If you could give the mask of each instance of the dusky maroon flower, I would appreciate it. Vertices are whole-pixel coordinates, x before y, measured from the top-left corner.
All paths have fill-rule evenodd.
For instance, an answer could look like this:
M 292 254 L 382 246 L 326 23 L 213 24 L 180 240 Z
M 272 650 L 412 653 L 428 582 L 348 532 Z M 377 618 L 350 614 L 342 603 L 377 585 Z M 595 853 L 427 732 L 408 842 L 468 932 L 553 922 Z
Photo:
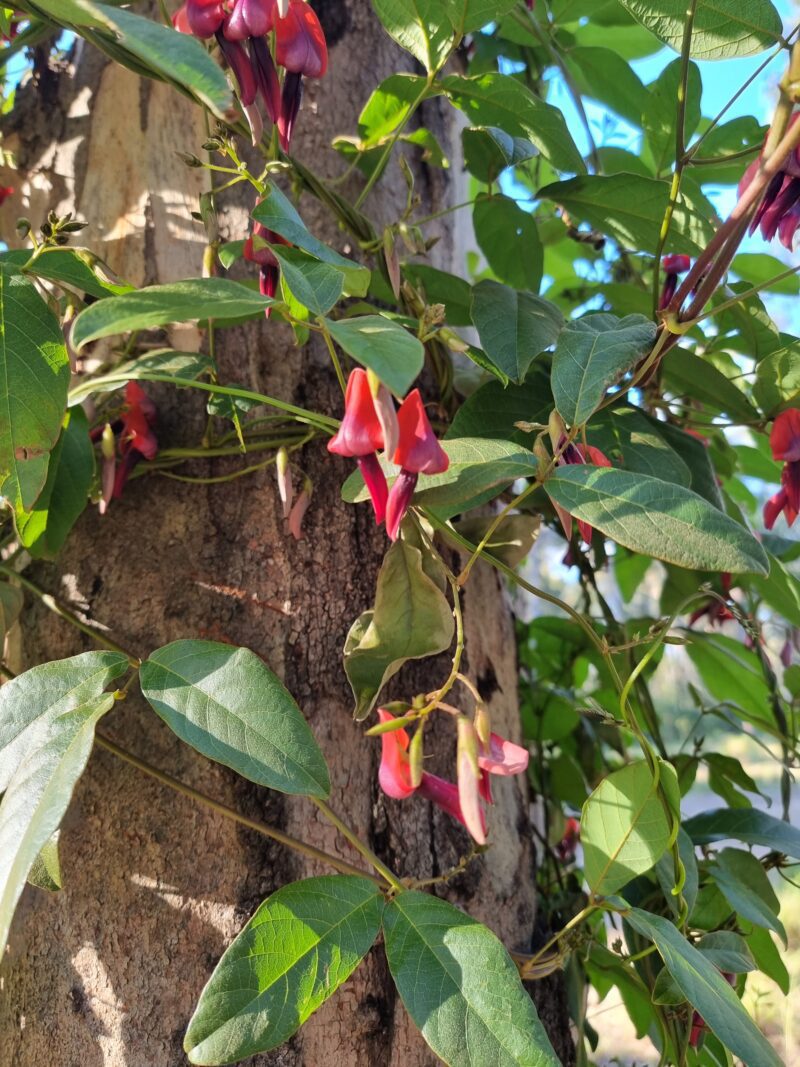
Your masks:
M 344 415 L 337 434 L 327 443 L 328 450 L 336 454 L 356 459 L 371 498 L 377 523 L 382 522 L 386 514 L 388 490 L 385 476 L 376 455 L 383 447 L 383 433 L 376 411 L 366 371 L 360 368 L 352 370 L 346 389 Z
M 759 227 L 764 239 L 769 242 L 778 234 L 780 242 L 791 252 L 795 234 L 800 224 L 800 147 L 792 150 L 786 160 L 781 171 L 774 175 L 767 187 L 748 230 L 751 236 Z M 760 155 L 745 171 L 739 184 L 738 193 L 740 198 L 757 174 L 762 160 Z M 790 120 L 789 129 L 798 120 L 800 114 L 794 114 Z
M 779 515 L 783 513 L 788 525 L 792 525 L 800 512 L 800 410 L 790 409 L 779 414 L 774 421 L 770 437 L 770 442 L 773 458 L 778 461 L 785 461 L 781 476 L 781 489 L 765 503 L 763 515 L 765 525 L 768 530 L 772 529 Z
M 573 817 L 567 817 L 565 824 L 564 832 L 560 841 L 556 846 L 556 852 L 563 863 L 571 863 L 575 858 L 577 844 L 580 838 L 580 828 L 578 820 Z
M 273 298 L 277 290 L 280 274 L 279 262 L 270 248 L 265 244 L 257 243 L 256 238 L 271 244 L 278 244 L 289 246 L 289 242 L 280 235 L 268 229 L 261 223 L 255 221 L 252 233 L 245 242 L 243 252 L 244 259 L 259 264 L 259 289 L 262 295 Z M 271 310 L 269 306 L 265 310 L 265 316 L 269 318 Z
M 285 69 L 280 113 L 277 124 L 282 148 L 288 152 L 294 126 L 301 102 L 303 77 L 321 78 L 327 70 L 327 46 L 323 30 L 315 13 L 305 0 L 290 0 L 285 18 L 278 18 L 276 24 L 276 62 Z
M 225 8 L 222 0 L 186 0 L 186 2 L 173 18 L 173 24 L 179 29 L 186 25 L 190 33 L 199 38 L 211 38 L 221 27 L 226 15 Z M 185 12 L 185 17 L 181 15 L 181 11 Z
M 584 446 L 573 443 L 569 443 L 564 449 L 562 440 L 561 447 L 563 448 L 557 462 L 558 466 L 565 465 L 588 464 L 603 467 L 611 467 L 612 464 L 602 451 L 591 445 Z M 572 535 L 572 515 L 553 501 L 553 505 L 560 520 L 568 541 Z M 592 525 L 582 520 L 578 520 L 578 527 L 581 537 L 586 544 L 591 545 L 593 530 Z
M 431 474 L 442 473 L 448 469 L 449 460 L 432 430 L 418 389 L 414 389 L 404 400 L 397 414 L 399 433 L 399 440 L 392 461 L 402 468 L 388 495 L 386 514 L 387 532 L 392 541 L 397 539 L 401 522 L 410 504 L 420 473 Z
M 223 23 L 223 34 L 228 41 L 242 41 L 252 38 L 263 37 L 274 28 L 277 4 L 275 0 L 234 0 Z
M 691 263 L 690 257 L 682 254 L 671 254 L 663 257 L 661 264 L 666 276 L 659 302 L 659 310 L 662 310 L 668 306 L 674 294 L 679 276 L 689 270 Z

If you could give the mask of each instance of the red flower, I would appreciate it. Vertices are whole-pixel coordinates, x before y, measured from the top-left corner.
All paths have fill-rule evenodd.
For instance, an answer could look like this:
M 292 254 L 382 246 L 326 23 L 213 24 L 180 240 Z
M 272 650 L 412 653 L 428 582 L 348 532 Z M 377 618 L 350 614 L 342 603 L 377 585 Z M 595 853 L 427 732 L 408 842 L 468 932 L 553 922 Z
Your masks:
M 790 409 L 778 415 L 774 422 L 770 437 L 770 443 L 774 460 L 785 461 L 781 476 L 782 489 L 765 503 L 763 515 L 765 525 L 768 530 L 772 529 L 779 515 L 783 513 L 788 525 L 792 525 L 800 512 L 800 410 Z
M 0 207 L 15 191 L 14 187 L 6 186 L 8 187 L 0 187 Z
M 348 381 L 345 398 L 345 413 L 338 431 L 328 443 L 328 450 L 336 454 L 356 459 L 371 497 L 377 523 L 382 522 L 385 516 L 388 493 L 385 476 L 376 455 L 383 447 L 383 435 L 380 422 L 377 415 L 366 371 L 357 367 L 352 372 Z
M 666 276 L 659 303 L 659 310 L 662 310 L 668 306 L 675 292 L 678 276 L 689 270 L 691 261 L 689 256 L 680 254 L 671 254 L 663 257 L 662 264 Z
M 707 602 L 698 608 L 690 615 L 689 626 L 691 626 L 701 618 L 707 616 L 710 625 L 720 626 L 725 622 L 734 619 L 734 615 L 727 606 L 715 597 L 711 597 Z M 722 572 L 720 576 L 722 593 L 725 597 L 729 596 L 732 583 L 731 573 Z
M 759 226 L 764 239 L 769 242 L 778 234 L 780 241 L 788 250 L 792 250 L 794 236 L 800 224 L 800 148 L 795 148 L 789 155 L 781 171 L 772 178 L 750 225 L 749 232 L 751 236 Z M 745 171 L 737 189 L 740 198 L 758 172 L 761 162 L 760 156 Z M 800 116 L 795 113 L 789 123 L 790 129 Z
M 417 482 L 419 473 L 431 474 L 442 473 L 448 469 L 449 460 L 434 434 L 424 408 L 419 390 L 415 388 L 404 400 L 398 412 L 399 440 L 392 461 L 402 469 L 394 482 L 387 501 L 387 533 L 393 541 L 397 539 L 401 522 L 410 504 Z
M 563 448 L 563 439 L 560 446 L 563 450 L 557 462 L 559 466 L 564 465 L 589 464 L 602 467 L 612 467 L 611 461 L 598 449 L 589 445 L 585 447 L 572 443 Z M 572 515 L 559 505 L 553 502 L 568 541 L 572 535 Z M 591 545 L 593 529 L 589 523 L 579 519 L 578 524 L 580 535 L 586 544 Z
M 561 840 L 556 847 L 556 852 L 563 863 L 571 863 L 575 858 L 576 848 L 580 838 L 580 829 L 578 820 L 572 817 L 568 817 L 566 821 L 563 835 Z
M 289 247 L 289 242 L 280 235 L 268 229 L 262 223 L 254 222 L 253 232 L 245 242 L 243 252 L 244 259 L 259 264 L 259 289 L 262 295 L 273 298 L 276 292 L 280 275 L 280 264 L 269 246 L 260 243 L 256 245 L 254 238 L 258 238 L 270 244 L 280 244 Z M 269 318 L 271 310 L 268 306 L 265 310 L 265 316 Z
M 119 437 L 119 446 L 121 462 L 117 468 L 114 484 L 113 497 L 119 498 L 132 471 L 141 458 L 153 460 L 158 452 L 158 443 L 153 431 L 156 420 L 156 409 L 152 400 L 135 381 L 129 381 L 125 391 L 125 405 Z

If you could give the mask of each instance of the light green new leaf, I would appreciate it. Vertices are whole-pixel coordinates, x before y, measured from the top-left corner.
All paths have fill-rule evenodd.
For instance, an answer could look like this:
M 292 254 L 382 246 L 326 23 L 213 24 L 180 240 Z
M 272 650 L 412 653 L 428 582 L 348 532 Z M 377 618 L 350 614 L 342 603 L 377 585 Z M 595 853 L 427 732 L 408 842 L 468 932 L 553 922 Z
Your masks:
M 68 807 L 74 787 L 86 764 L 93 744 L 95 723 L 114 705 L 114 694 L 104 694 L 56 716 L 50 715 L 39 721 L 27 737 L 26 752 L 10 780 L 0 805 L 0 950 L 5 947 L 13 913 L 29 872 L 41 850 L 58 827 Z
M 708 868 L 709 873 L 731 906 L 744 918 L 755 924 L 776 932 L 786 947 L 788 938 L 783 924 L 778 917 L 780 904 L 762 864 L 751 852 L 729 848 L 720 851 Z
M 284 886 L 267 898 L 225 952 L 202 992 L 183 1043 L 191 1064 L 207 1065 L 232 1063 L 283 1044 L 349 976 L 370 948 L 379 932 L 384 901 L 374 882 L 364 878 L 338 875 L 311 878 Z
M 654 942 L 667 968 L 686 999 L 702 1016 L 705 1022 L 727 1047 L 746 1064 L 761 1067 L 781 1067 L 781 1060 L 748 1014 L 735 992 L 710 960 L 690 944 L 668 919 L 633 907 L 624 917 L 631 926 L 644 937 Z
M 764 549 L 745 528 L 687 488 L 644 475 L 587 465 L 561 466 L 546 482 L 547 491 L 554 501 L 578 519 L 586 522 L 625 547 L 690 569 L 737 573 L 767 574 L 768 562 Z
M 406 73 L 397 73 L 386 78 L 372 93 L 359 116 L 358 123 L 361 149 L 365 149 L 379 145 L 384 139 L 392 134 L 406 119 L 414 102 L 426 86 L 426 80 L 423 76 Z
M 526 292 L 522 292 L 489 280 L 483 280 L 472 289 L 471 315 L 487 357 L 506 379 L 521 385 L 535 356 L 555 343 L 564 324 L 563 316 L 557 307 L 545 299 Z
M 730 839 L 735 839 L 751 845 L 763 846 L 800 860 L 800 829 L 756 808 L 735 810 L 727 808 L 704 812 L 685 821 L 684 828 L 697 846 Z
M 50 721 L 100 696 L 108 683 L 122 675 L 129 666 L 127 657 L 114 651 L 92 651 L 69 658 L 45 663 L 31 668 L 0 687 L 0 793 L 6 788 L 19 763 L 30 748 L 29 729 L 38 719 L 45 718 Z
M 333 338 L 352 358 L 374 372 L 383 383 L 396 395 L 403 397 L 422 369 L 424 358 L 424 348 L 419 339 L 398 324 L 380 315 L 367 315 L 337 321 L 326 320 L 327 327 Z
M 414 890 L 398 894 L 385 908 L 383 922 L 388 966 L 406 1008 L 435 1054 L 450 1067 L 558 1067 L 559 1061 L 539 1020 L 532 1000 L 521 984 L 517 970 L 503 945 L 489 929 L 445 901 Z
M 322 752 L 295 701 L 277 678 L 252 651 L 225 644 L 199 640 L 178 640 L 155 651 L 140 667 L 141 690 L 156 712 L 180 738 L 207 757 L 225 765 L 254 782 L 286 793 L 324 797 L 331 791 L 328 772 Z
M 50 838 L 41 849 L 27 876 L 28 883 L 49 892 L 58 892 L 63 886 L 58 846 L 60 830 L 56 830 Z
M 32 283 L 9 266 L 1 265 L 0 270 L 0 496 L 5 497 L 17 515 L 32 508 L 45 483 L 50 453 L 58 439 L 66 406 L 70 374 L 68 355 L 58 321 Z
M 110 269 L 92 253 L 80 248 L 47 247 L 33 258 L 26 249 L 20 264 L 25 272 L 66 286 L 70 289 L 100 299 L 130 291 L 133 287 L 128 284 L 111 280 L 112 275 Z
M 441 87 L 454 104 L 467 115 L 471 125 L 484 126 L 497 126 L 513 137 L 527 137 L 558 170 L 580 174 L 586 170 L 583 160 L 569 132 L 562 113 L 559 109 L 539 99 L 521 82 L 509 75 L 498 73 L 487 73 L 470 77 L 451 75 L 441 80 Z
M 697 59 L 710 60 L 753 55 L 775 45 L 781 40 L 782 22 L 780 15 L 770 0 L 697 0 L 689 54 Z M 661 41 L 677 51 L 681 51 L 686 15 L 686 0 L 621 0 L 623 6 Z
M 75 347 L 79 348 L 99 338 L 134 330 L 148 329 L 173 323 L 211 318 L 235 318 L 262 314 L 274 301 L 237 282 L 222 278 L 196 278 L 183 281 L 147 287 L 118 296 L 110 297 L 89 306 L 76 317 L 73 328 L 72 340 Z
M 354 715 L 359 720 L 365 718 L 373 708 L 383 686 L 408 660 L 430 656 L 448 649 L 453 639 L 454 623 L 452 611 L 440 586 L 427 573 L 422 554 L 418 548 L 401 539 L 390 548 L 384 559 L 378 577 L 374 610 L 362 613 L 354 623 L 346 639 L 344 651 L 344 667 L 356 701 Z
M 551 379 L 554 399 L 559 412 L 569 425 L 581 425 L 587 421 L 611 385 L 615 384 L 652 347 L 656 332 L 655 324 L 640 315 L 630 315 L 620 319 L 611 314 L 595 313 L 567 323 L 558 337 L 552 363 Z
M 586 221 L 601 233 L 608 234 L 624 247 L 654 254 L 657 248 L 660 229 L 669 199 L 670 187 L 668 181 L 623 173 L 606 176 L 597 175 L 583 176 L 548 185 L 539 191 L 537 196 L 553 201 L 568 210 L 575 221 Z M 671 251 L 696 256 L 704 249 L 713 234 L 712 221 L 681 194 L 676 205 L 670 235 Z
M 609 895 L 617 892 L 633 878 L 652 869 L 669 845 L 672 835 L 672 822 L 647 763 L 640 760 L 608 775 L 590 795 L 583 806 L 581 821 L 581 842 L 584 853 L 584 875 L 591 891 L 597 895 Z M 667 764 L 662 764 L 661 775 L 666 785 L 666 775 L 671 774 L 676 792 L 677 786 L 674 770 Z
M 430 72 L 438 70 L 447 58 L 454 39 L 454 29 L 445 0 L 372 0 L 376 12 L 382 24 L 393 39 L 416 58 Z
M 793 345 L 771 353 L 758 363 L 753 391 L 755 398 L 765 415 L 769 417 L 773 416 L 785 408 L 796 406 L 800 398 L 800 345 Z

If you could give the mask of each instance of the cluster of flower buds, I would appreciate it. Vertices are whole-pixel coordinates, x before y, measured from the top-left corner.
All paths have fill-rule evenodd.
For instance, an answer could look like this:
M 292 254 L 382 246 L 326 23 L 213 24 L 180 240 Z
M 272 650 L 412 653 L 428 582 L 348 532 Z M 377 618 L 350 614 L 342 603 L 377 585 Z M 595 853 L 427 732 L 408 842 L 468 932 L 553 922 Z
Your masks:
M 800 410 L 790 409 L 779 414 L 774 421 L 770 437 L 770 443 L 774 460 L 785 463 L 780 477 L 782 487 L 779 492 L 770 498 L 765 505 L 763 514 L 765 526 L 768 530 L 772 529 L 779 515 L 783 513 L 788 526 L 792 525 L 800 512 Z
M 102 463 L 100 513 L 104 514 L 113 498 L 121 497 L 130 474 L 141 459 L 153 460 L 158 453 L 158 444 L 154 431 L 157 413 L 154 403 L 137 382 L 132 381 L 127 384 L 125 391 L 125 401 L 120 418 L 92 434 L 93 440 L 100 439 L 101 443 Z
M 771 180 L 750 225 L 749 232 L 751 236 L 758 227 L 765 241 L 771 241 L 777 234 L 781 243 L 791 252 L 794 238 L 800 222 L 800 147 L 791 151 L 782 168 Z M 745 171 L 739 184 L 738 195 L 742 196 L 758 172 L 763 157 L 759 156 Z M 789 129 L 800 117 L 799 112 L 790 119 Z
M 417 793 L 435 804 L 465 826 L 476 842 L 483 845 L 486 840 L 486 822 L 481 800 L 492 804 L 490 775 L 510 776 L 526 772 L 529 758 L 527 750 L 489 731 L 484 742 L 479 735 L 479 727 L 463 715 L 458 715 L 457 784 L 422 770 L 422 746 L 416 743 L 422 736 L 421 727 L 417 730 L 412 741 L 404 727 L 381 734 L 382 752 L 378 782 L 386 796 L 401 800 Z M 381 724 L 393 723 L 395 716 L 382 707 L 378 713 Z
M 690 257 L 682 254 L 671 254 L 663 257 L 662 266 L 665 273 L 665 279 L 659 302 L 659 311 L 667 308 L 676 290 L 678 277 L 689 270 L 691 263 Z
M 294 126 L 301 102 L 303 77 L 321 78 L 327 70 L 327 43 L 317 16 L 306 0 L 186 0 L 172 20 L 177 30 L 202 38 L 215 38 L 236 80 L 241 104 L 249 123 L 254 143 L 260 140 L 263 127 L 261 113 L 256 102 L 259 94 L 270 119 L 277 128 L 282 149 L 288 152 Z M 274 32 L 274 59 L 268 38 Z M 282 83 L 277 69 L 283 69 Z
M 386 522 L 387 534 L 396 541 L 402 520 L 411 502 L 419 474 L 437 474 L 447 470 L 449 462 L 431 427 L 418 388 L 408 394 L 397 411 L 388 389 L 374 376 L 358 367 L 351 373 L 346 390 L 344 415 L 338 431 L 328 444 L 329 452 L 356 459 L 371 498 L 377 523 Z M 384 451 L 387 458 L 401 468 L 390 490 L 377 455 L 378 451 Z

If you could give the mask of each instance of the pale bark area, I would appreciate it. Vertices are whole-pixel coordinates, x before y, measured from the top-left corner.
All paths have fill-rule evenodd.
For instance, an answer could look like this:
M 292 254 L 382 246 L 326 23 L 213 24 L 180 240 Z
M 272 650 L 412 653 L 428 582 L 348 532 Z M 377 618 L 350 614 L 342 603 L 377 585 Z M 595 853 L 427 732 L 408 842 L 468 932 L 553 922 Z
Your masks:
M 140 656 L 178 637 L 202 637 L 249 646 L 282 676 L 303 709 L 331 765 L 332 804 L 402 876 L 431 877 L 450 867 L 468 848 L 467 838 L 448 818 L 421 801 L 385 801 L 376 786 L 379 743 L 365 740 L 354 721 L 340 654 L 349 623 L 372 602 L 375 577 L 386 542 L 366 508 L 341 503 L 338 488 L 348 469 L 315 441 L 304 450 L 303 461 L 316 486 L 303 542 L 285 536 L 271 469 L 232 482 L 204 487 L 153 477 L 135 480 L 102 520 L 93 512 L 83 517 L 57 565 L 38 565 L 35 578 Z M 186 1062 L 181 1039 L 200 990 L 227 944 L 263 898 L 288 880 L 323 871 L 255 834 L 244 831 L 98 750 L 79 785 L 61 836 L 65 889 L 55 896 L 26 889 L 0 975 L 0 1067 L 175 1067 Z M 73 210 L 92 224 L 82 237 L 122 276 L 140 284 L 199 275 L 204 235 L 189 216 L 209 178 L 182 165 L 174 151 L 197 151 L 206 134 L 201 115 L 165 85 L 147 83 L 104 61 L 87 47 L 73 71 L 52 75 L 18 95 L 21 115 L 6 139 L 26 177 L 3 213 L 4 234 L 22 212 L 37 226 L 49 209 Z M 395 994 L 381 946 L 286 1047 L 248 1061 L 255 1065 L 417 1066 L 434 1062 Z M 332 134 L 350 131 L 371 88 L 397 68 L 399 54 L 381 31 L 365 0 L 354 0 L 325 23 L 332 46 L 329 76 L 310 87 L 298 125 L 296 155 L 323 173 L 340 166 L 328 147 Z M 358 863 L 351 849 L 308 803 L 261 790 L 182 746 L 135 693 L 107 717 L 102 728 L 137 754 L 225 802 Z M 535 916 L 532 854 L 523 781 L 500 780 L 491 817 L 492 850 L 442 892 L 494 929 L 510 947 L 529 948 Z M 221 334 L 217 348 L 224 380 L 240 382 L 307 406 L 338 413 L 342 400 L 322 349 L 293 347 L 287 328 L 259 321 Z M 478 567 L 465 591 L 468 673 L 487 694 L 496 730 L 518 738 L 514 634 L 506 598 L 495 573 Z M 28 599 L 17 668 L 89 649 L 93 643 Z M 205 418 L 202 397 L 153 386 L 160 410 L 159 438 L 165 445 L 198 441 Z M 535 993 L 565 1062 L 570 1062 L 571 1044 L 560 990 L 539 986 Z M 404 673 L 394 695 L 429 689 L 445 677 L 450 661 L 444 656 Z M 393 217 L 404 193 L 396 168 L 367 206 L 372 218 Z M 452 777 L 454 739 L 444 723 L 430 731 L 431 768 Z M 344 252 L 350 246 L 313 199 L 304 196 L 301 208 L 309 226 Z M 419 186 L 433 211 L 456 195 L 454 178 L 421 171 Z M 246 234 L 249 193 L 224 212 L 230 239 Z M 190 473 L 203 476 L 234 469 L 241 461 L 196 462 Z M 458 158 L 437 103 L 425 112 Z M 444 228 L 437 261 L 446 267 L 454 245 Z M 192 329 L 171 334 L 177 347 L 192 347 Z

